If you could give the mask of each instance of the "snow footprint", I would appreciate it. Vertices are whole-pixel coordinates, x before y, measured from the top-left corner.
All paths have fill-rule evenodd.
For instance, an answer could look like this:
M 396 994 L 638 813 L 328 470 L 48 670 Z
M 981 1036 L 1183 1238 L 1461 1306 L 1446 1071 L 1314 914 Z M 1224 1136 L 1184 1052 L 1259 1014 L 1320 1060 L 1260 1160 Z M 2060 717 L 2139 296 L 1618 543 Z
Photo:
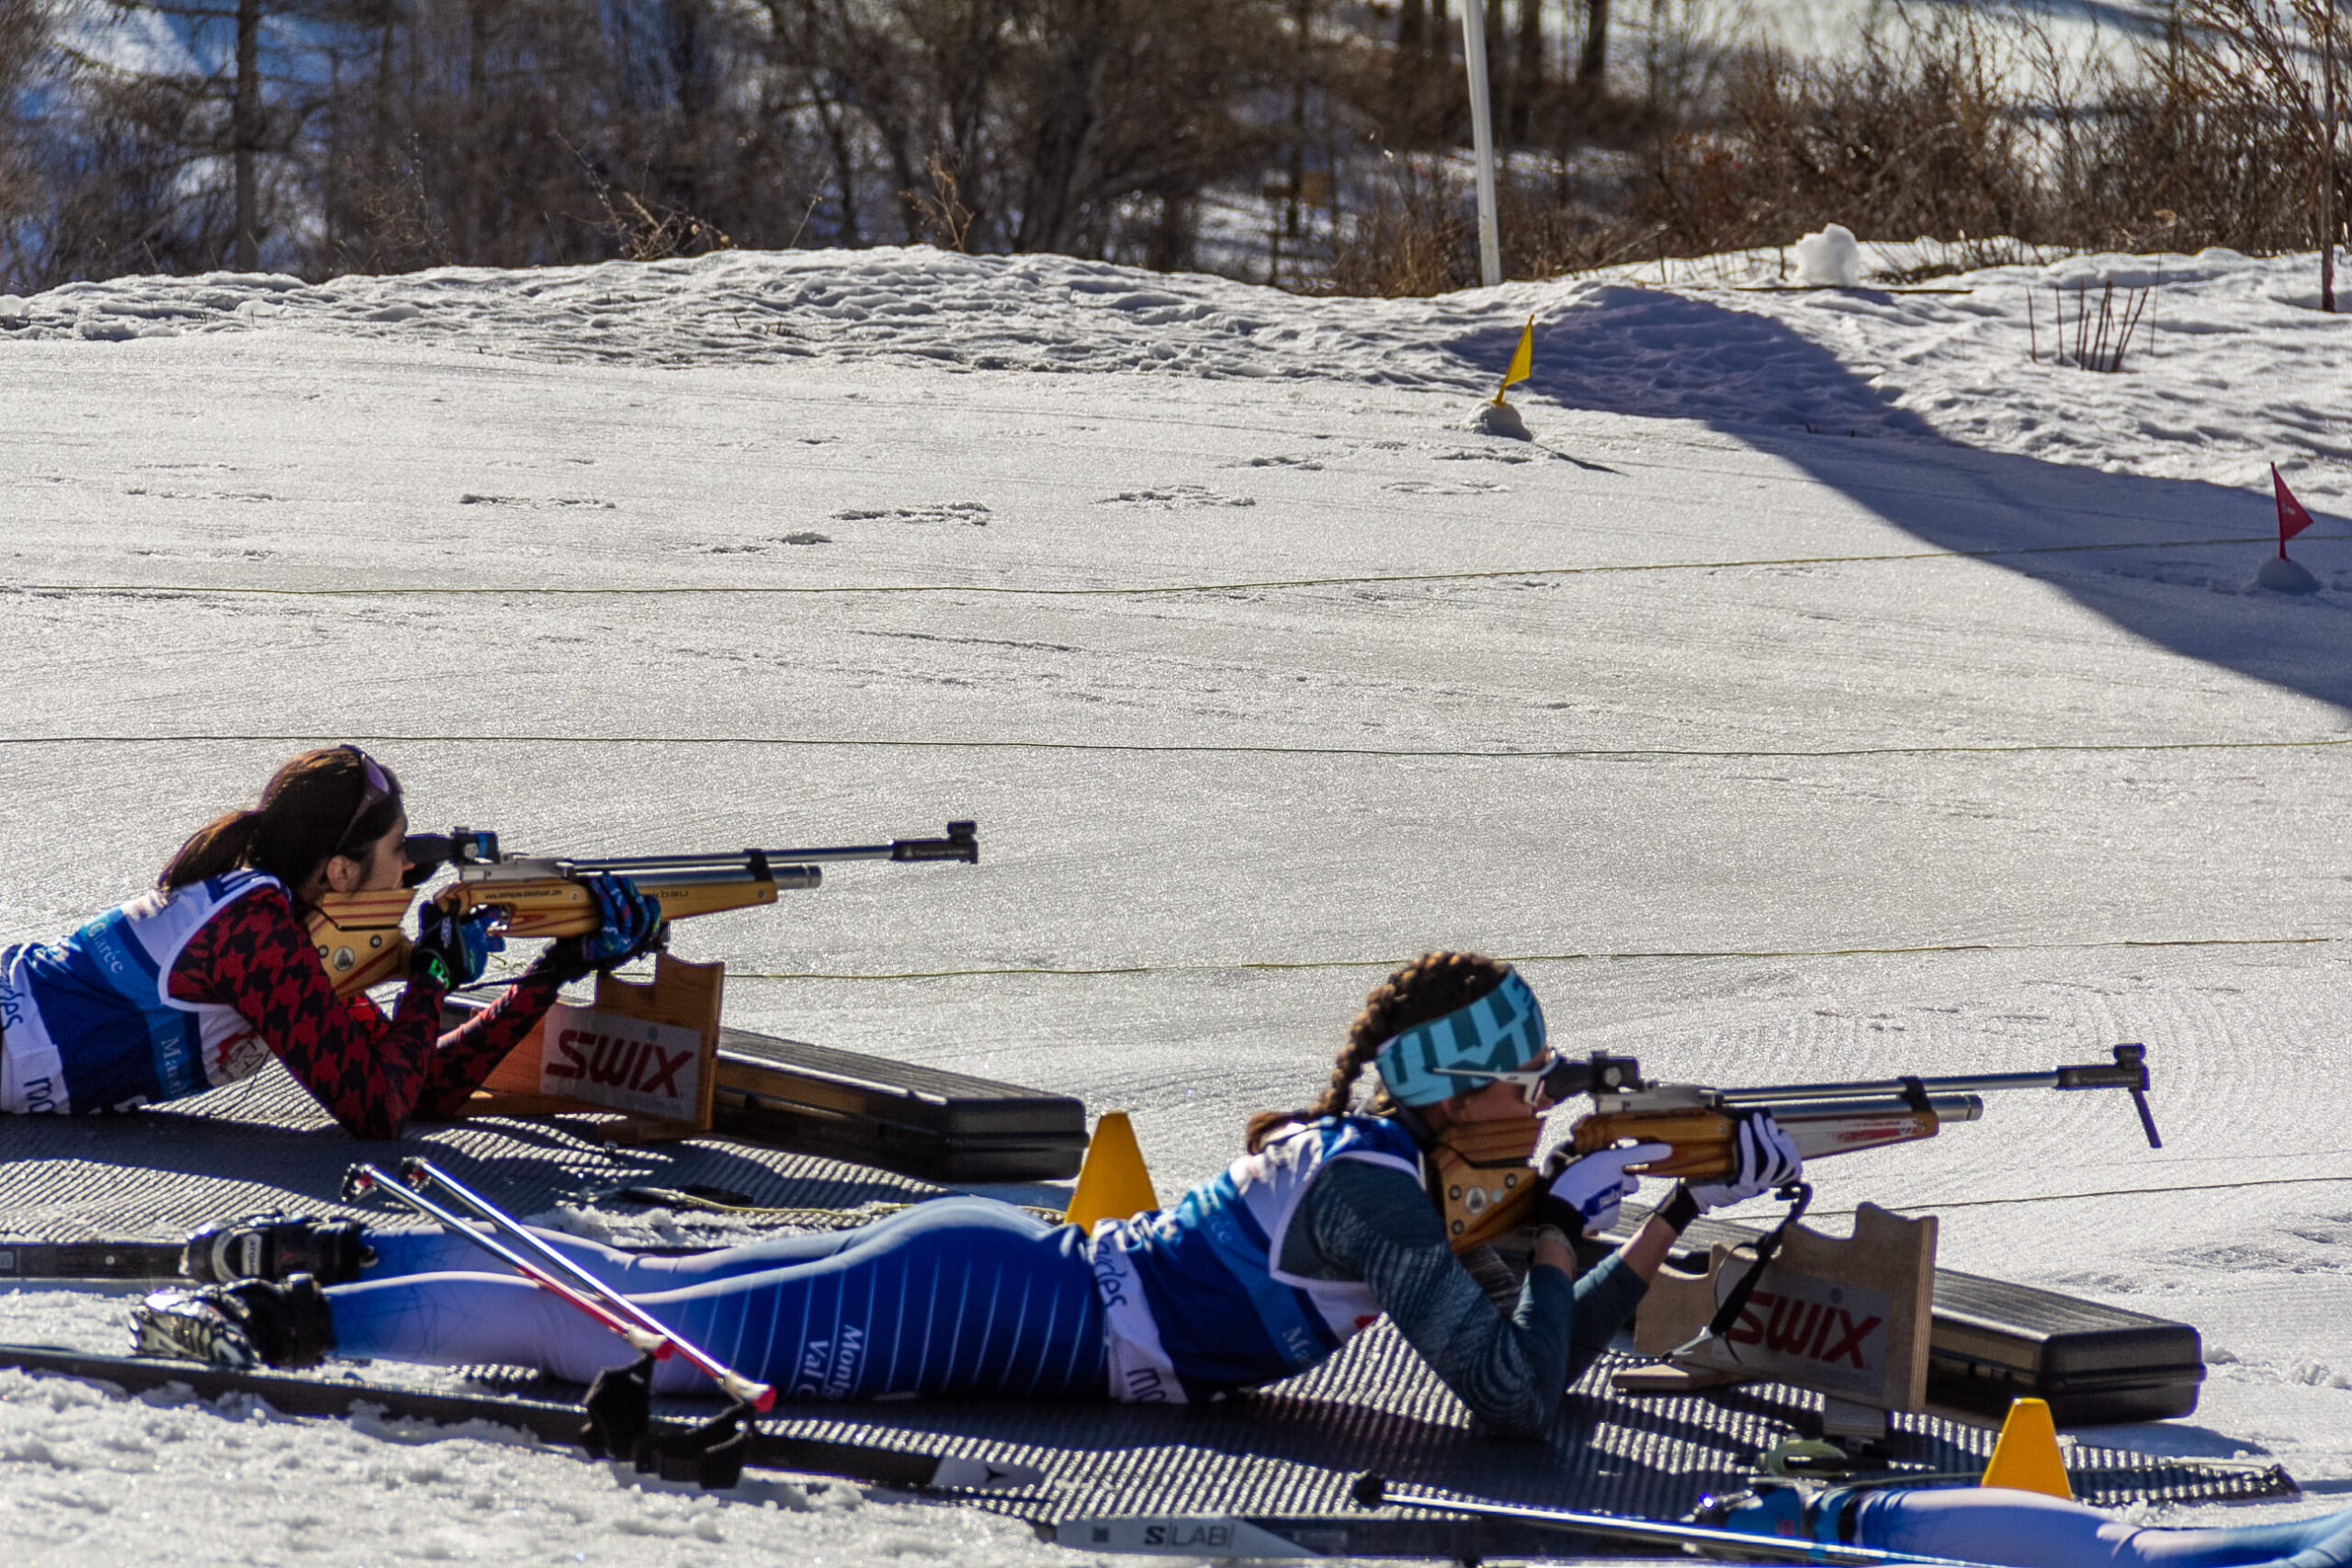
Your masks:
M 1171 510 L 1214 507 L 1248 507 L 1256 505 L 1254 498 L 1224 494 L 1197 484 L 1184 484 L 1176 486 L 1128 491 L 1103 498 L 1099 504 L 1129 504 Z
M 1434 454 L 1434 461 L 1490 461 L 1510 464 L 1523 464 L 1533 460 L 1532 455 L 1524 451 L 1511 448 L 1486 448 L 1456 447 Z
M 1391 491 L 1413 495 L 1445 496 L 1464 496 L 1509 492 L 1510 487 L 1496 481 L 1472 479 L 1455 482 L 1416 480 L 1392 481 L 1382 487 Z
M 960 523 L 977 526 L 986 526 L 991 514 L 989 507 L 978 502 L 967 501 L 884 509 L 846 509 L 831 513 L 836 521 L 900 521 L 917 523 Z

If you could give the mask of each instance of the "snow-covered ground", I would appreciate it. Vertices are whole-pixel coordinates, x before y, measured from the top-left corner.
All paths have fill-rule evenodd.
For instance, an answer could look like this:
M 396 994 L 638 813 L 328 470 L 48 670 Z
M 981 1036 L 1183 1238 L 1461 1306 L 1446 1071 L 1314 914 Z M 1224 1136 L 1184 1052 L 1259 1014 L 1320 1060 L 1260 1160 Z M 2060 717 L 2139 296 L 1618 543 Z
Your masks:
M 1969 293 L 1768 293 L 1772 254 L 1409 301 L 1317 300 L 1071 262 L 880 251 L 380 279 L 118 279 L 0 305 L 0 942 L 52 935 L 144 885 L 177 840 L 313 739 L 362 740 L 402 773 L 419 823 L 494 825 L 512 849 L 600 852 L 862 840 L 980 819 L 980 868 L 848 868 L 783 909 L 695 922 L 680 951 L 726 960 L 736 1022 L 1057 1088 L 1132 1112 L 1164 1194 L 1221 1166 L 1249 1110 L 1304 1099 L 1381 968 L 1431 945 L 1476 945 L 1522 962 L 1566 1049 L 1633 1051 L 1655 1073 L 1724 1083 L 2047 1066 L 2146 1040 L 2166 1148 L 2146 1150 L 2120 1096 L 2011 1095 L 1937 1142 L 1819 1167 L 1823 1209 L 1869 1198 L 1941 1213 L 1944 1262 L 2186 1318 L 2204 1331 L 2213 1373 L 2196 1417 L 2116 1437 L 2168 1451 L 2275 1455 L 2328 1506 L 2352 1487 L 2352 1150 L 2344 1066 L 2352 565 L 2345 542 L 2352 323 L 2313 313 L 2311 260 L 2088 258 L 1942 280 Z M 84 1386 L 0 1374 L 0 1533 L 9 1563 L 217 1562 L 1070 1561 L 1001 1520 L 769 1482 L 700 1498 L 511 1441 L 109 1400 Z M 2105 377 L 2029 358 L 2056 284 L 2155 282 L 2154 346 Z M 116 1345 L 123 1301 L 81 1289 L 0 1293 L 0 1338 Z M 2293 549 L 2324 591 L 2293 599 L 2253 588 L 2272 536 L 2271 461 L 2321 517 Z M 1525 445 L 1464 430 L 1531 311 L 1538 328 Z

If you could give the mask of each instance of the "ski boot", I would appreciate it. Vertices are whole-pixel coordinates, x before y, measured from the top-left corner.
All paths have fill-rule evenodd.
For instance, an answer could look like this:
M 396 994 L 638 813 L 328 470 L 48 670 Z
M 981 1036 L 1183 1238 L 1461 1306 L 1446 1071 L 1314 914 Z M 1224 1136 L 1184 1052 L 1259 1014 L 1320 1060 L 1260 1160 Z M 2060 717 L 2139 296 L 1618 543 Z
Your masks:
M 374 1261 L 374 1252 L 363 1243 L 359 1221 L 326 1221 L 308 1215 L 289 1215 L 275 1212 L 207 1224 L 188 1236 L 182 1251 L 180 1273 L 202 1284 L 230 1285 L 243 1280 L 280 1280 L 297 1273 L 309 1273 L 322 1284 L 337 1284 L 356 1280 L 364 1266 Z
M 200 1361 L 239 1371 L 263 1367 L 301 1368 L 318 1365 L 334 1348 L 334 1337 L 328 1302 L 313 1276 L 299 1273 L 281 1282 L 253 1280 L 228 1285 L 165 1289 L 151 1294 L 132 1311 L 133 1350 L 138 1355 Z

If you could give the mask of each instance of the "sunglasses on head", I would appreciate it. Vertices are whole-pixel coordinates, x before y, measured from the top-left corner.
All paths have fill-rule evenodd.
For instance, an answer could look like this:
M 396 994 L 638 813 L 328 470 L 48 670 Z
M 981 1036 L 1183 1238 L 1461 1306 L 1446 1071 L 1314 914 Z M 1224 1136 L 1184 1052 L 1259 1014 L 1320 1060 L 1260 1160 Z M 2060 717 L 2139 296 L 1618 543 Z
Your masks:
M 359 747 L 346 743 L 339 749 L 354 755 L 363 765 L 364 788 L 361 798 L 338 842 L 338 853 L 345 852 L 352 847 L 351 840 L 361 820 L 374 808 L 394 795 L 393 786 L 382 767 Z

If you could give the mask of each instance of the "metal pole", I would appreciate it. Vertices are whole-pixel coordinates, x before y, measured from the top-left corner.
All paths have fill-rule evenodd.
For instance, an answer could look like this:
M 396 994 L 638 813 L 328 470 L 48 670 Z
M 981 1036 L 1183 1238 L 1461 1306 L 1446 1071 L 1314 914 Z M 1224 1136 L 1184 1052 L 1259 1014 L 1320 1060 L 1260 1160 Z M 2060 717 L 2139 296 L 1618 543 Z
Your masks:
M 625 1339 L 632 1348 L 652 1355 L 657 1360 L 668 1360 L 679 1343 L 665 1328 L 643 1326 L 614 1310 L 605 1301 L 571 1287 L 433 1200 L 409 1188 L 371 1164 L 360 1163 L 348 1168 L 342 1192 L 345 1201 L 378 1190 L 439 1222 L 455 1236 L 469 1241 L 503 1262 L 533 1284 L 560 1297 Z
M 1496 200 L 1495 175 L 1485 28 L 1487 0 L 1462 0 L 1462 15 L 1473 124 L 1481 282 L 1492 288 L 1502 281 Z
M 2339 70 L 2335 43 L 2337 0 L 2323 0 L 2322 56 L 2325 99 L 2318 204 L 2318 225 L 2320 231 L 2322 310 L 2335 313 L 2334 259 L 2336 226 L 2334 206 L 2335 173 L 2335 148 L 2339 118 Z
M 537 1283 L 552 1273 L 571 1276 L 577 1287 L 564 1287 L 560 1280 L 554 1282 L 568 1297 L 591 1301 L 599 1313 L 632 1321 L 643 1333 L 662 1338 L 732 1396 L 762 1411 L 771 1408 L 776 1398 L 773 1387 L 729 1369 L 709 1353 L 664 1325 L 636 1302 L 607 1284 L 497 1207 L 424 1158 L 412 1157 L 401 1160 L 402 1189 L 413 1201 L 430 1204 L 418 1189 L 426 1180 L 435 1184 L 506 1238 L 506 1242 L 536 1255 L 545 1266 L 520 1260 L 507 1245 L 493 1248 Z M 486 1246 L 489 1240 L 468 1225 L 461 1234 Z

